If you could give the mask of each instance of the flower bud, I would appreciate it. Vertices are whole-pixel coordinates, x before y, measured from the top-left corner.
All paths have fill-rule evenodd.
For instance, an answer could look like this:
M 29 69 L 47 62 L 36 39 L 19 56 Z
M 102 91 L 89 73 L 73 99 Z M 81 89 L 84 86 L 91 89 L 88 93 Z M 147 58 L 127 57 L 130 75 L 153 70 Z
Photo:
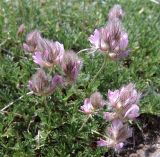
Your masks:
M 17 34 L 18 36 L 22 36 L 25 31 L 25 25 L 23 24 L 21 24 L 18 29 Z
M 110 10 L 108 15 L 108 19 L 111 20 L 116 19 L 121 20 L 124 16 L 125 14 L 120 5 L 114 5 Z

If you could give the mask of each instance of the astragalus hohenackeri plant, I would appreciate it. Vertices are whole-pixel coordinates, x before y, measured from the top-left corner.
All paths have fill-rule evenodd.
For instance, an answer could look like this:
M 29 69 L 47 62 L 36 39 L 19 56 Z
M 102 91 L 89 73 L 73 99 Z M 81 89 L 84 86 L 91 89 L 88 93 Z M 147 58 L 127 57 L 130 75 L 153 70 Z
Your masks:
M 103 136 L 103 139 L 99 139 L 101 140 L 97 141 L 97 145 L 101 147 L 106 147 L 116 149 L 114 150 L 118 151 L 123 148 L 124 144 L 128 138 L 132 136 L 132 129 L 128 127 L 129 126 L 125 124 L 125 126 L 120 120 L 116 119 L 117 120 L 113 120 L 111 124 L 111 127 L 108 127 L 106 131 L 106 134 L 108 135 Z
M 58 41 L 55 41 L 44 38 L 39 30 L 35 30 L 30 32 L 27 36 L 25 43 L 23 45 L 24 50 L 32 55 L 33 62 L 38 66 L 38 70 L 32 77 L 29 81 L 28 88 L 36 95 L 45 97 L 48 96 L 52 97 L 52 93 L 56 91 L 56 89 L 60 87 L 61 92 L 58 93 L 61 94 L 62 92 L 61 88 L 71 87 L 75 83 L 82 68 L 82 59 L 79 58 L 78 54 L 84 51 L 89 50 L 89 55 L 97 52 L 98 50 L 104 57 L 104 61 L 102 65 L 96 74 L 91 81 L 87 84 L 88 86 L 83 89 L 85 94 L 81 101 L 86 97 L 83 104 L 81 106 L 79 111 L 84 114 L 85 120 L 79 130 L 81 131 L 89 118 L 93 118 L 96 116 L 101 116 L 102 111 L 105 111 L 103 117 L 109 125 L 108 129 L 106 129 L 105 135 L 103 135 L 97 131 L 92 130 L 92 132 L 101 135 L 100 139 L 97 143 L 98 146 L 104 146 L 118 151 L 122 149 L 127 139 L 132 136 L 132 129 L 128 125 L 128 121 L 136 119 L 139 115 L 139 105 L 140 93 L 136 90 L 135 85 L 131 83 L 120 88 L 114 91 L 108 90 L 108 102 L 104 99 L 100 92 L 97 92 L 97 88 L 93 94 L 90 90 L 90 86 L 91 87 L 106 65 L 107 59 L 114 61 L 122 59 L 128 56 L 130 52 L 128 48 L 128 35 L 122 24 L 122 20 L 125 14 L 120 5 L 115 5 L 109 12 L 108 16 L 108 20 L 105 26 L 95 29 L 88 39 L 90 43 L 91 48 L 87 49 L 81 50 L 77 53 L 71 50 L 65 50 L 64 45 Z M 18 29 L 18 34 L 22 34 L 24 31 L 24 27 L 23 25 Z M 12 105 L 14 104 L 12 103 L 1 109 L 1 113 L 2 112 Z M 76 89 L 77 95 L 79 94 Z M 19 100 L 24 97 L 21 97 Z
M 140 93 L 135 89 L 135 85 L 131 83 L 125 86 L 124 86 L 118 90 L 113 91 L 113 92 L 109 90 L 108 93 L 108 97 L 109 101 L 105 101 L 102 97 L 100 93 L 99 92 L 97 96 L 97 92 L 92 94 L 90 98 L 86 98 L 82 107 L 81 105 L 81 110 L 87 115 L 86 119 L 87 121 L 89 117 L 93 117 L 95 114 L 99 114 L 98 110 L 103 109 L 104 105 L 107 107 L 108 112 L 104 112 L 104 118 L 107 122 L 111 122 L 111 127 L 108 128 L 105 134 L 107 134 L 108 135 L 103 135 L 100 133 L 96 131 L 92 130 L 93 133 L 97 133 L 103 137 L 103 139 L 101 139 L 97 142 L 98 146 L 103 147 L 103 146 L 114 149 L 116 151 L 120 151 L 123 147 L 126 142 L 127 139 L 132 136 L 132 129 L 128 126 L 128 122 L 132 120 L 136 120 L 136 119 L 139 115 L 139 105 Z M 84 127 L 83 123 L 80 130 L 82 130 L 82 127 Z M 95 104 L 93 100 L 97 100 Z M 94 105 L 97 104 L 99 105 Z
M 82 60 L 77 56 L 75 52 L 71 51 L 65 51 L 63 44 L 62 44 L 57 41 L 53 41 L 42 37 L 40 31 L 36 30 L 34 30 L 27 35 L 26 43 L 23 44 L 23 46 L 24 50 L 32 53 L 32 57 L 34 62 L 39 65 L 40 69 L 34 76 L 33 74 L 32 80 L 29 81 L 29 87 L 35 94 L 40 95 L 52 94 L 55 88 L 61 84 L 61 86 L 65 87 L 66 85 L 70 85 L 74 83 L 76 81 L 82 65 Z M 52 80 L 49 81 L 47 77 L 42 69 L 49 69 L 51 74 L 56 68 L 56 67 L 60 67 L 61 72 L 58 73 L 60 74 L 55 74 L 55 75 Z

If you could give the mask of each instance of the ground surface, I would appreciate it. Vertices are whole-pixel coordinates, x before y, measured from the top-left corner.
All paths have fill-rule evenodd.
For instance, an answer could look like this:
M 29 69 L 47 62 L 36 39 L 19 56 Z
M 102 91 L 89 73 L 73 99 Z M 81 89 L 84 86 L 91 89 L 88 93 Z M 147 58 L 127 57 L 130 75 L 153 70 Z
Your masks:
M 152 0 L 99 0 L 95 1 L 89 0 L 33 0 L 19 0 L 15 1 L 11 0 L 1 0 L 0 3 L 0 108 L 15 100 L 30 91 L 27 87 L 28 81 L 35 72 L 38 67 L 34 64 L 30 55 L 23 53 L 22 45 L 28 32 L 36 28 L 40 30 L 45 38 L 57 40 L 64 44 L 65 49 L 72 49 L 76 52 L 90 46 L 87 39 L 94 29 L 105 24 L 108 11 L 114 4 L 121 4 L 126 13 L 125 19 L 123 21 L 125 27 L 129 34 L 129 46 L 131 53 L 129 57 L 119 63 L 118 68 L 116 63 L 108 61 L 107 65 L 105 69 L 95 82 L 92 88 L 92 92 L 98 89 L 106 98 L 107 89 L 115 89 L 130 82 L 135 83 L 138 90 L 142 91 L 142 97 L 140 102 L 141 112 L 148 116 L 140 117 L 140 122 L 144 122 L 141 126 L 146 139 L 144 140 L 141 132 L 135 125 L 135 142 L 134 151 L 128 151 L 123 154 L 134 153 L 137 151 L 148 154 L 152 150 L 155 154 L 158 149 L 149 148 L 156 146 L 157 142 L 153 139 L 158 138 L 159 126 L 155 117 L 149 114 L 160 115 L 160 25 L 160 5 Z M 45 107 L 43 99 L 34 95 L 32 96 L 25 96 L 22 100 L 18 101 L 10 108 L 4 114 L 0 114 L 0 156 L 9 157 L 30 157 L 34 156 L 57 157 L 98 157 L 106 152 L 106 148 L 98 148 L 93 144 L 100 137 L 91 133 L 91 130 L 96 130 L 103 133 L 106 124 L 103 120 L 102 115 L 98 116 L 88 122 L 81 132 L 78 131 L 86 117 L 78 111 L 85 97 L 87 97 L 85 89 L 88 83 L 97 72 L 102 63 L 103 56 L 98 54 L 93 58 L 85 53 L 80 55 L 84 60 L 83 68 L 76 85 L 62 92 L 57 91 L 51 97 L 47 98 L 48 108 Z M 16 35 L 18 28 L 23 22 L 27 28 L 22 38 Z M 134 146 L 131 144 L 130 149 Z M 154 157 L 157 157 L 154 153 Z

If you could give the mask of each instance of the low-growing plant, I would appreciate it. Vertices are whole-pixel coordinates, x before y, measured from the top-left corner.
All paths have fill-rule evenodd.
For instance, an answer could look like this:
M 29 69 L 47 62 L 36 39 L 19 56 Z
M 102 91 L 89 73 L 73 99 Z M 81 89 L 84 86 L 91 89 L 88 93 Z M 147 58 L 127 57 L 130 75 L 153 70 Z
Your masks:
M 58 92 L 56 93 L 60 94 L 76 85 L 76 82 L 80 72 L 83 67 L 83 60 L 80 56 L 83 51 L 88 51 L 87 55 L 95 55 L 95 53 L 99 53 L 104 56 L 104 61 L 102 65 L 98 71 L 92 79 L 88 83 L 87 87 L 83 89 L 86 97 L 83 104 L 79 107 L 79 111 L 81 114 L 85 114 L 84 122 L 78 130 L 81 132 L 87 123 L 89 119 L 93 119 L 98 115 L 103 117 L 104 121 L 108 124 L 104 134 L 96 130 L 91 130 L 91 133 L 96 134 L 100 136 L 100 140 L 97 140 L 97 145 L 101 147 L 104 146 L 113 149 L 118 152 L 121 150 L 126 143 L 126 140 L 132 136 L 132 130 L 129 126 L 130 121 L 135 120 L 139 115 L 139 100 L 141 95 L 136 89 L 134 84 L 132 83 L 123 86 L 119 89 L 113 91 L 109 90 L 107 96 L 108 100 L 104 99 L 100 92 L 92 88 L 95 82 L 99 75 L 103 75 L 102 72 L 106 65 L 106 62 L 110 61 L 114 61 L 118 63 L 118 61 L 128 56 L 130 51 L 132 51 L 128 49 L 128 35 L 122 24 L 122 21 L 125 14 L 120 5 L 115 5 L 109 12 L 108 16 L 108 20 L 104 26 L 95 30 L 89 38 L 91 48 L 87 48 L 79 51 L 77 53 L 72 50 L 65 50 L 63 44 L 57 41 L 54 41 L 44 38 L 41 34 L 39 30 L 34 30 L 27 35 L 26 42 L 22 44 L 24 51 L 28 53 L 28 56 L 32 56 L 34 63 L 38 65 L 38 70 L 32 77 L 29 81 L 28 88 L 32 91 L 26 94 L 30 95 L 34 94 L 43 98 L 44 103 L 47 109 L 47 97 L 53 99 L 52 94 Z M 23 34 L 26 28 L 23 23 L 19 28 L 17 34 L 19 36 Z M 14 104 L 11 103 L 0 110 L 3 112 L 8 108 Z M 44 133 L 39 131 L 36 137 L 36 139 Z M 70 95 L 75 94 L 71 93 Z M 22 98 L 21 96 L 19 100 Z

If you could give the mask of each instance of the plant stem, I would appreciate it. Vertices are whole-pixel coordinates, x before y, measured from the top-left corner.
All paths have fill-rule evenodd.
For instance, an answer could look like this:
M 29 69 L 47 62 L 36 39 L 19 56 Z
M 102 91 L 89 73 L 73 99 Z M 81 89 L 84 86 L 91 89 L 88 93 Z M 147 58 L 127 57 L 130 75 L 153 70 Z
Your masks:
M 45 109 L 46 107 L 48 120 L 49 128 L 51 126 L 50 122 L 51 124 L 51 110 L 47 102 L 47 96 L 43 96 L 42 98 Z
M 137 121 L 134 121 L 134 122 L 137 126 L 138 128 L 141 132 L 144 139 L 145 139 L 145 136 L 142 128 Z
M 88 51 L 90 49 L 88 48 L 84 49 L 83 49 L 77 52 L 77 54 L 80 54 L 81 52 Z
M 2 113 L 7 109 L 13 105 L 13 104 L 19 100 L 20 100 L 26 96 L 31 95 L 34 93 L 32 91 L 25 94 L 26 95 L 21 96 L 15 100 L 16 101 L 11 102 L 3 108 L 0 110 L 1 114 Z
M 92 133 L 96 133 L 96 134 L 101 136 L 105 138 L 106 139 L 108 139 L 108 137 L 94 130 L 91 130 Z
M 4 40 L 1 44 L 0 42 L 0 47 L 4 45 L 7 41 L 9 39 Z
M 101 67 L 94 77 L 93 78 L 88 86 L 89 89 L 91 86 L 95 81 L 99 75 L 103 70 L 106 65 L 107 55 L 104 57 L 104 61 Z
M 90 118 L 92 117 L 89 115 L 88 116 L 86 119 L 83 123 L 79 130 L 80 131 L 81 131 L 89 119 Z

